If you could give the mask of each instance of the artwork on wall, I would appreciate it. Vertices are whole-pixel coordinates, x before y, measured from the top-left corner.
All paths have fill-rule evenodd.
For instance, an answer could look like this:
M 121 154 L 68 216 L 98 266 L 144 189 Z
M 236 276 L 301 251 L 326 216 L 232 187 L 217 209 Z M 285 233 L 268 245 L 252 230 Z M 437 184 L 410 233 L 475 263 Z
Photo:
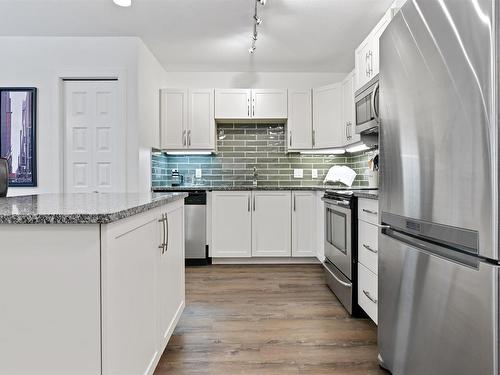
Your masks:
M 0 88 L 0 157 L 7 159 L 9 168 L 9 186 L 14 187 L 33 187 L 37 186 L 36 162 L 36 120 L 37 88 Z

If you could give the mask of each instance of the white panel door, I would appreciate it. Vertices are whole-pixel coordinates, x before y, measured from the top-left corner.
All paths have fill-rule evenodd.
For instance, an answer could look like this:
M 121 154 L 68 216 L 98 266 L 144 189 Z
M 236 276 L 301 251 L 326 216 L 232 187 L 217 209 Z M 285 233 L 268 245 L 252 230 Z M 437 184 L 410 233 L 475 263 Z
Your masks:
M 309 257 L 316 256 L 317 252 L 316 243 L 317 245 L 316 234 L 316 204 L 315 193 L 311 191 L 294 191 L 292 194 L 292 256 L 297 257 Z
M 125 158 L 124 151 L 124 130 L 119 122 L 119 114 L 124 109 L 120 107 L 118 97 L 118 81 L 64 81 L 65 110 L 64 181 L 64 189 L 66 193 L 83 192 L 116 192 L 124 190 L 125 166 L 123 162 Z
M 251 257 L 252 253 L 252 237 L 251 233 L 252 227 L 251 198 L 251 192 L 247 191 L 233 192 L 212 192 L 212 242 L 211 257 Z
M 187 148 L 188 103 L 188 94 L 186 89 L 163 89 L 161 92 L 161 125 L 160 129 L 161 147 L 164 150 L 177 150 Z
M 291 192 L 275 191 L 255 191 L 252 195 L 252 211 L 252 256 L 259 257 L 270 257 L 291 256 Z
M 251 118 L 251 105 L 252 93 L 250 89 L 215 89 L 215 119 L 247 119 Z
M 370 60 L 371 56 L 372 40 L 371 36 L 368 36 L 360 45 L 355 51 L 355 70 L 356 76 L 355 87 L 355 91 L 359 90 L 362 87 L 371 79 L 371 69 Z
M 261 119 L 287 119 L 287 89 L 252 89 L 252 118 Z
M 344 128 L 341 123 L 341 90 L 340 83 L 313 89 L 313 147 L 316 149 L 338 147 L 343 146 L 343 139 L 342 135 Z
M 352 144 L 361 140 L 360 135 L 355 133 L 355 114 L 354 91 L 354 70 L 342 81 L 342 120 L 344 145 Z
M 215 133 L 214 100 L 214 89 L 189 89 L 189 118 L 188 125 L 187 144 L 190 149 L 199 150 L 215 150 Z
M 288 119 L 287 123 L 288 131 L 288 150 L 305 150 L 312 149 L 312 92 L 309 88 L 305 90 L 288 90 Z
M 170 204 L 162 213 L 166 214 L 167 220 L 159 222 L 159 229 L 160 237 L 158 243 L 162 243 L 166 242 L 164 249 L 159 249 L 158 254 L 158 280 L 157 284 L 158 298 L 158 315 L 159 353 L 163 352 L 174 329 L 176 321 L 180 315 L 184 306 L 185 297 L 184 268 L 184 206 L 181 204 Z

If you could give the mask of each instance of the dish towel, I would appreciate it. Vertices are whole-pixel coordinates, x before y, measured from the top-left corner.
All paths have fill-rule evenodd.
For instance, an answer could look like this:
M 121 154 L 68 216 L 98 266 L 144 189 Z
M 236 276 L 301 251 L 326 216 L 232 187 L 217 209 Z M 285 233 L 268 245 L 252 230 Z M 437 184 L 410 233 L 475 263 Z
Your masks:
M 350 187 L 351 187 L 357 174 L 354 170 L 346 166 L 332 166 L 329 170 L 324 180 L 324 183 L 333 182 L 340 182 Z

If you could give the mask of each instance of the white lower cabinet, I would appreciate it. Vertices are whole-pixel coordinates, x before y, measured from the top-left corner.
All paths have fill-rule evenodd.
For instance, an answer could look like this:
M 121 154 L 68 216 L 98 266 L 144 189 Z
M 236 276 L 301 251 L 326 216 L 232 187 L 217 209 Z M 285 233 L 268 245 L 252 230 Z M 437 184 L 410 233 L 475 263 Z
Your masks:
M 378 322 L 378 279 L 376 274 L 371 271 L 362 264 L 358 262 L 358 303 L 360 306 L 377 325 Z
M 316 194 L 311 191 L 292 191 L 292 256 L 297 257 L 312 257 L 317 255 L 316 246 L 317 242 L 316 237 Z
M 291 256 L 291 192 L 275 191 L 259 191 L 253 193 L 252 222 L 252 256 L 261 257 L 268 257 Z
M 212 236 L 211 257 L 250 257 L 252 254 L 252 223 L 251 200 L 251 191 L 233 191 L 229 192 L 225 191 L 212 192 L 212 214 L 211 216 Z
M 143 375 L 152 374 L 182 312 L 184 304 L 184 208 L 181 201 L 104 226 L 102 234 L 103 247 L 102 254 L 102 374 L 139 374 Z

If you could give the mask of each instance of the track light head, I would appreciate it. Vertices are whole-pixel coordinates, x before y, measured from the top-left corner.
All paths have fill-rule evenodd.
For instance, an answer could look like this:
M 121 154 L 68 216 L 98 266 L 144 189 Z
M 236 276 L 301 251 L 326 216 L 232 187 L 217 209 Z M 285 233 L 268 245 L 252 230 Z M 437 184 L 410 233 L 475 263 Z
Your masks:
M 253 46 L 251 47 L 250 47 L 248 51 L 250 53 L 248 54 L 253 54 L 255 52 L 256 48 L 257 47 Z
M 254 18 L 256 25 L 261 25 L 263 21 L 262 19 L 256 16 L 254 16 Z

